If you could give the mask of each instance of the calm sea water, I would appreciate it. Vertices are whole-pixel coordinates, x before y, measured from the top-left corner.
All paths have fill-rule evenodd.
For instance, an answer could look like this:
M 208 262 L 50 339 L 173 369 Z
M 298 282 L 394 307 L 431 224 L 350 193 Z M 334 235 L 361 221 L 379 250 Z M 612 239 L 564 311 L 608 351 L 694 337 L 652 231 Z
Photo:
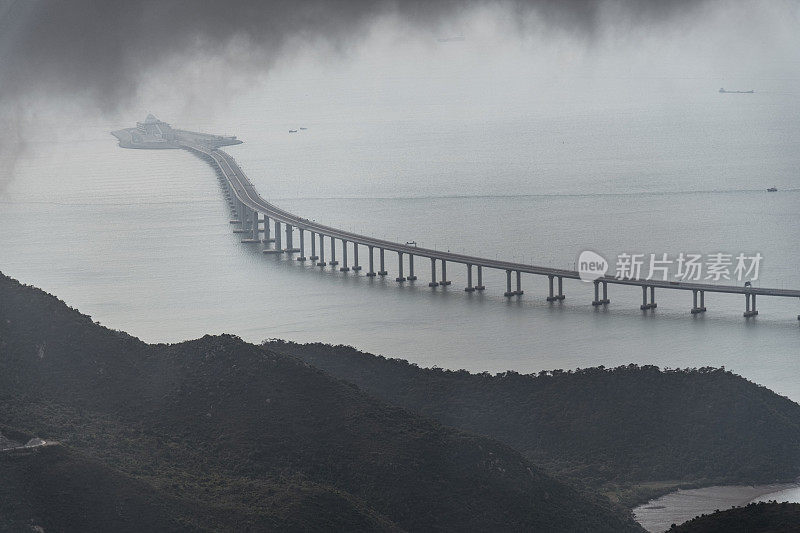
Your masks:
M 441 80 L 402 80 L 396 85 L 357 85 L 347 80 L 302 80 L 243 95 L 234 105 L 199 119 L 169 107 L 149 110 L 183 128 L 238 134 L 246 143 L 230 149 L 264 197 L 303 216 L 354 230 L 437 248 L 569 268 L 584 248 L 612 257 L 619 253 L 762 253 L 761 285 L 800 289 L 798 235 L 800 228 L 800 86 L 795 82 L 741 80 L 739 86 L 761 89 L 754 95 L 719 95 L 715 89 L 731 80 L 640 81 L 636 84 L 543 80 L 537 88 L 483 79 L 466 89 Z M 31 139 L 16 168 L 14 180 L 0 195 L 0 270 L 53 293 L 105 325 L 127 331 L 147 341 L 179 341 L 210 333 L 231 332 L 251 341 L 273 338 L 349 344 L 367 351 L 453 369 L 532 372 L 547 369 L 635 363 L 674 367 L 723 366 L 795 400 L 800 400 L 800 301 L 760 298 L 758 319 L 743 320 L 744 300 L 740 296 L 708 295 L 706 315 L 691 317 L 689 293 L 657 293 L 658 311 L 641 313 L 639 288 L 610 287 L 611 305 L 606 309 L 591 308 L 591 285 L 566 281 L 564 304 L 545 303 L 547 279 L 524 277 L 522 299 L 503 299 L 504 273 L 487 272 L 485 294 L 466 294 L 464 269 L 450 265 L 451 287 L 428 289 L 429 263 L 417 260 L 417 284 L 395 284 L 396 257 L 386 254 L 390 277 L 373 279 L 261 254 L 258 246 L 241 244 L 228 223 L 228 214 L 212 169 L 185 151 L 136 151 L 119 149 L 108 131 L 131 124 L 99 120 L 71 124 L 69 129 Z M 299 126 L 309 128 L 295 135 L 286 132 Z

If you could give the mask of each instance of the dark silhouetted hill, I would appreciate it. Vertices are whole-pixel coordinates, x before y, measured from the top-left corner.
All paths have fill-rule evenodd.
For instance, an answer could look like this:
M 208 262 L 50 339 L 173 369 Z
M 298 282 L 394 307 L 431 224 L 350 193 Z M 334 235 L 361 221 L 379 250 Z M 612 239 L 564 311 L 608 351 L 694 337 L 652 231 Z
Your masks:
M 193 531 L 199 529 L 182 521 L 182 516 L 204 514 L 191 511 L 189 506 L 157 491 L 151 486 L 59 445 L 51 445 L 31 449 L 0 451 L 0 471 L 2 478 L 0 485 L 0 531 L 35 531 L 36 525 L 46 531 Z
M 128 335 L 103 328 L 48 294 L 0 275 L 0 422 L 43 438 L 54 439 L 104 465 L 153 488 L 154 493 L 190 502 L 202 512 L 198 515 L 179 515 L 184 524 L 227 530 L 459 530 L 639 531 L 632 518 L 602 499 L 555 480 L 510 447 L 489 438 L 463 433 L 379 400 L 291 356 L 251 345 L 231 336 L 215 336 L 173 345 L 148 345 Z
M 631 483 L 660 480 L 680 482 L 768 482 L 793 479 L 800 475 L 800 405 L 722 369 L 662 370 L 652 366 L 630 365 L 612 369 L 596 368 L 525 375 L 512 372 L 494 375 L 421 368 L 404 361 L 366 354 L 348 347 L 317 344 L 301 345 L 276 341 L 265 344 L 268 348 L 296 356 L 330 374 L 358 385 L 362 390 L 435 419 L 444 424 L 503 441 L 554 473 L 586 481 L 595 487 L 610 483 Z
M 671 533 L 800 533 L 800 504 L 793 503 L 761 502 L 748 505 L 697 517 L 678 526 L 674 526 L 668 530 Z

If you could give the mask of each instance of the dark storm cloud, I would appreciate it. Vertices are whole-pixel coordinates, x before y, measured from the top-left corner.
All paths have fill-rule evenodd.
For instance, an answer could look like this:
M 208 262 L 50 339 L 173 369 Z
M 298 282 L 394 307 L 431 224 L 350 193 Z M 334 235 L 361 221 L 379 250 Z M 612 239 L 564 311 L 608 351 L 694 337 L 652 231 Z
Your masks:
M 545 26 L 589 39 L 597 32 L 601 10 L 611 7 L 615 13 L 628 13 L 632 22 L 644 24 L 667 20 L 696 6 L 697 2 L 636 1 L 632 2 L 572 0 L 506 1 L 405 0 L 353 1 L 287 0 L 222 2 L 218 0 L 103 0 L 41 1 L 13 0 L 0 3 L 0 88 L 5 99 L 38 92 L 86 99 L 105 110 L 112 109 L 135 94 L 139 80 L 154 68 L 185 55 L 216 55 L 234 42 L 247 47 L 250 67 L 266 71 L 284 49 L 289 39 L 296 36 L 307 37 L 310 41 L 323 40 L 334 47 L 342 47 L 358 39 L 367 25 L 381 15 L 392 14 L 411 27 L 427 27 L 431 29 L 473 7 L 486 6 L 511 10 L 522 25 L 531 15 L 537 16 Z
M 397 23 L 411 30 L 437 31 L 476 8 L 493 10 L 516 22 L 521 36 L 528 32 L 569 34 L 579 42 L 589 43 L 609 25 L 644 26 L 674 21 L 697 7 L 699 1 L 623 0 L 375 0 L 237 0 L 0 0 L 0 125 L 7 133 L 0 142 L 0 193 L 14 175 L 14 163 L 24 147 L 23 140 L 37 120 L 30 116 L 42 101 L 54 106 L 78 104 L 82 109 L 104 113 L 128 107 L 148 74 L 164 72 L 206 57 L 228 61 L 225 67 L 207 71 L 209 83 L 230 97 L 229 79 L 237 75 L 258 75 L 269 70 L 292 43 L 344 52 L 367 36 L 370 23 L 385 15 L 396 17 Z M 173 85 L 190 98 L 195 90 L 176 76 Z

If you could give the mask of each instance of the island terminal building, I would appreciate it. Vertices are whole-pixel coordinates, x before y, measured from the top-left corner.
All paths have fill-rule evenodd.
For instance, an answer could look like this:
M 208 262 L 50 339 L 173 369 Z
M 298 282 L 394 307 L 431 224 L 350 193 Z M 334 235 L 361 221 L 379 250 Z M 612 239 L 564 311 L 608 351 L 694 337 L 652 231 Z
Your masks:
M 111 132 L 119 141 L 119 145 L 124 148 L 159 149 L 176 149 L 183 148 L 182 142 L 188 142 L 195 143 L 200 142 L 216 147 L 242 144 L 235 136 L 226 136 L 207 134 L 177 129 L 173 129 L 169 124 L 158 119 L 149 113 L 143 122 L 137 122 L 135 128 L 128 128 Z

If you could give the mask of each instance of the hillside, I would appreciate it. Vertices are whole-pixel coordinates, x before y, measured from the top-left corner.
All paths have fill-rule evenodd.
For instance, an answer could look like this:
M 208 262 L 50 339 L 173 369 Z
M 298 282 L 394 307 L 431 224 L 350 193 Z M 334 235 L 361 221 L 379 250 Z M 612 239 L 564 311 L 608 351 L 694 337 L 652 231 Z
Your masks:
M 630 365 L 613 369 L 595 368 L 524 375 L 512 372 L 496 375 L 419 368 L 404 361 L 362 353 L 348 347 L 316 344 L 301 345 L 276 341 L 265 345 L 270 349 L 294 355 L 335 376 L 358 385 L 364 391 L 433 418 L 446 425 L 495 438 L 519 450 L 549 471 L 613 491 L 613 487 L 647 482 L 654 487 L 678 484 L 741 482 L 753 483 L 792 480 L 800 474 L 800 405 L 722 369 L 662 370 L 655 367 Z M 634 501 L 653 492 L 640 492 Z
M 47 531 L 187 531 L 199 529 L 184 522 L 182 517 L 191 514 L 186 504 L 157 491 L 153 487 L 59 445 L 54 445 L 26 450 L 0 451 L 0 469 L 3 481 L 0 485 L 0 531 L 35 531 L 36 525 Z
M 701 516 L 669 529 L 669 533 L 800 533 L 800 504 L 793 503 L 761 502 Z
M 548 476 L 512 448 L 488 438 L 467 434 L 385 403 L 293 357 L 251 345 L 231 336 L 210 337 L 173 345 L 148 345 L 124 333 L 107 330 L 48 294 L 0 276 L 0 423 L 56 441 L 169 497 L 190 502 L 197 513 L 175 512 L 188 528 L 206 525 L 212 529 L 465 530 L 640 531 L 631 517 L 602 500 Z M 56 479 L 53 490 L 68 490 Z

